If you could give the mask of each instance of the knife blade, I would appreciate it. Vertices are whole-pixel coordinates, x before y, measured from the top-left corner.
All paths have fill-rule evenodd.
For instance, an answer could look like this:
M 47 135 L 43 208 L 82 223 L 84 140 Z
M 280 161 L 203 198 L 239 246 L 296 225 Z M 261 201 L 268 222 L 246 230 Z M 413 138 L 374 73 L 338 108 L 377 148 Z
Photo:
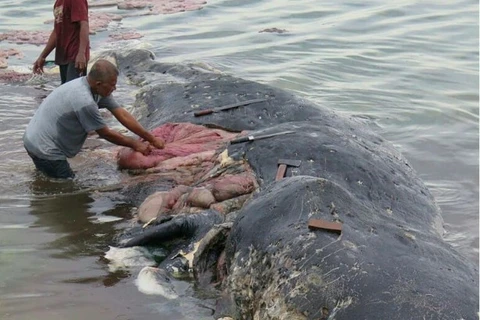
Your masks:
M 214 113 L 235 108 L 242 106 L 246 106 L 247 105 L 266 101 L 267 99 L 262 98 L 264 99 L 256 99 L 248 100 L 231 104 L 220 107 L 208 109 L 203 110 L 194 112 L 194 116 L 197 117 Z
M 294 131 L 281 131 L 283 132 L 271 133 L 273 134 L 255 135 L 257 136 L 253 135 L 246 136 L 231 140 L 230 143 L 230 144 L 234 144 L 251 141 L 259 140 L 268 138 L 281 135 L 292 134 L 296 132 Z

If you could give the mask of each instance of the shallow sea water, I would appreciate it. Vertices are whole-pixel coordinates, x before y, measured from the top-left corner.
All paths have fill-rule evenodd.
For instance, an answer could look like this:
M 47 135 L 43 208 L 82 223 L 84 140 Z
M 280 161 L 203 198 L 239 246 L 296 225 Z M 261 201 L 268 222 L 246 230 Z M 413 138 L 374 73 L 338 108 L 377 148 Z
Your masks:
M 479 18 L 477 1 L 399 1 L 388 3 L 376 0 L 364 1 L 218 1 L 208 1 L 202 10 L 165 15 L 126 18 L 119 22 L 112 22 L 106 30 L 90 36 L 93 52 L 121 46 L 144 47 L 154 52 L 158 61 L 200 64 L 237 76 L 293 91 L 308 99 L 344 114 L 360 118 L 399 148 L 432 192 L 442 210 L 446 232 L 445 238 L 468 259 L 478 264 L 479 232 L 478 218 L 479 208 L 479 75 Z M 208 319 L 212 303 L 196 301 L 188 284 L 184 284 L 185 297 L 176 301 L 168 301 L 140 293 L 134 284 L 137 270 L 109 270 L 104 254 L 117 230 L 128 224 L 133 210 L 116 192 L 83 192 L 86 188 L 118 183 L 127 177 L 117 171 L 112 159 L 99 149 L 90 150 L 72 159 L 79 178 L 73 183 L 53 182 L 36 175 L 21 142 L 23 131 L 37 105 L 56 83 L 51 81 L 34 89 L 5 85 L 0 86 L 0 266 L 0 319 Z M 52 1 L 0 0 L 0 32 L 15 30 L 50 30 L 51 26 L 43 22 L 52 19 Z M 43 47 L 32 45 L 19 45 L 2 41 L 0 49 L 16 48 L 24 53 L 22 60 L 12 56 L 8 61 L 11 69 L 24 70 L 29 68 Z M 110 42 L 109 33 L 133 30 L 144 35 L 142 39 L 126 42 Z M 129 107 L 135 97 L 126 86 L 118 86 L 118 99 Z M 91 10 L 114 13 L 124 12 L 113 7 L 91 8 Z M 269 27 L 286 31 L 282 33 L 259 32 Z

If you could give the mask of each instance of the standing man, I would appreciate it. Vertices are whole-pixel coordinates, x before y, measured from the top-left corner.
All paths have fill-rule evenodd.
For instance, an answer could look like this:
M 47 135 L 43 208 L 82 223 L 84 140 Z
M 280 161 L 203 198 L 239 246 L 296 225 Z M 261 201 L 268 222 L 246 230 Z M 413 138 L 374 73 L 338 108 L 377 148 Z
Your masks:
M 70 158 L 79 153 L 90 131 L 96 131 L 99 136 L 117 145 L 129 147 L 147 156 L 155 148 L 164 148 L 164 141 L 154 136 L 149 132 L 127 111 L 118 104 L 110 94 L 116 89 L 117 78 L 119 73 L 117 68 L 107 60 L 99 59 L 92 67 L 88 76 L 75 79 L 54 89 L 40 105 L 27 127 L 23 139 L 25 148 L 38 170 L 51 177 L 58 178 L 73 178 L 74 174 L 66 158 Z M 105 123 L 98 108 L 107 108 L 122 125 L 148 142 L 145 142 L 125 136 L 116 131 L 110 129 Z
M 87 64 L 89 59 L 89 35 L 88 12 L 88 5 L 87 0 L 56 0 L 54 7 L 54 28 L 45 47 L 36 61 L 33 66 L 33 72 L 37 74 L 43 73 L 43 67 L 47 56 L 55 49 L 55 64 L 59 65 L 62 84 L 76 78 L 86 75 Z

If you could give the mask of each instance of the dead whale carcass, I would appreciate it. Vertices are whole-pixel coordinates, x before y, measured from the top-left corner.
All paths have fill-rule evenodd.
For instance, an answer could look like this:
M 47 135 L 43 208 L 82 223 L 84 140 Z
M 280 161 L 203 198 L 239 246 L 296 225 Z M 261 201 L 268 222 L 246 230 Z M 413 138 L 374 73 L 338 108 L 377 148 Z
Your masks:
M 152 129 L 170 123 L 189 123 L 236 133 L 248 130 L 257 134 L 295 130 L 295 134 L 233 145 L 226 143 L 218 146 L 213 167 L 220 166 L 220 155 L 226 153 L 230 163 L 244 163 L 243 171 L 251 170 L 257 185 L 244 205 L 223 215 L 211 207 L 192 214 L 184 213 L 185 207 L 166 220 L 157 221 L 148 229 L 132 236 L 133 241 L 145 239 L 144 234 L 152 232 L 160 237 L 149 237 L 148 244 L 188 235 L 196 244 L 217 225 L 231 219 L 233 223 L 228 234 L 212 242 L 217 250 L 206 247 L 198 254 L 207 257 L 206 252 L 212 252 L 216 263 L 204 264 L 195 273 L 224 271 L 223 276 L 210 278 L 220 282 L 222 292 L 217 315 L 245 319 L 474 319 L 478 310 L 478 270 L 442 239 L 440 212 L 431 194 L 405 159 L 387 142 L 360 123 L 313 104 L 285 91 L 226 75 L 209 73 L 192 67 L 158 63 L 144 50 L 116 56 L 121 70 L 134 82 L 146 83 L 149 87 L 138 96 L 136 104 L 144 125 Z M 248 107 L 215 113 L 204 117 L 193 117 L 192 110 L 199 105 L 226 105 L 242 99 L 261 99 L 268 99 L 253 108 Z M 126 195 L 140 202 L 166 185 L 155 180 L 125 191 Z M 341 223 L 343 227 L 341 234 L 308 229 L 308 221 L 312 218 Z M 287 172 L 287 178 L 275 181 L 278 158 L 301 160 L 302 165 Z M 209 182 L 212 168 L 193 178 L 192 184 Z M 162 74 L 180 82 L 161 82 Z M 236 166 L 227 166 L 236 174 Z

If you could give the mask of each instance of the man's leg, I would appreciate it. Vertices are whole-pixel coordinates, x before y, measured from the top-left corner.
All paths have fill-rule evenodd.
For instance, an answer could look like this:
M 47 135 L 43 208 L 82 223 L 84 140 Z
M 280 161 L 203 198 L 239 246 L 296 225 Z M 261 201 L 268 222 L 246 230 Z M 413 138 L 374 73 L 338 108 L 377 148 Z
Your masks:
M 64 84 L 66 81 L 66 77 L 67 69 L 68 65 L 59 65 L 60 75 L 61 80 L 61 84 Z
M 70 63 L 63 65 L 59 65 L 61 81 L 62 84 L 66 82 L 70 81 L 79 77 L 84 76 L 86 75 L 86 71 L 80 72 L 75 68 L 75 64 L 74 62 L 70 62 Z
M 32 159 L 37 169 L 45 174 L 50 177 L 55 178 L 63 179 L 74 178 L 75 176 L 67 160 L 48 160 L 39 158 L 27 152 Z

